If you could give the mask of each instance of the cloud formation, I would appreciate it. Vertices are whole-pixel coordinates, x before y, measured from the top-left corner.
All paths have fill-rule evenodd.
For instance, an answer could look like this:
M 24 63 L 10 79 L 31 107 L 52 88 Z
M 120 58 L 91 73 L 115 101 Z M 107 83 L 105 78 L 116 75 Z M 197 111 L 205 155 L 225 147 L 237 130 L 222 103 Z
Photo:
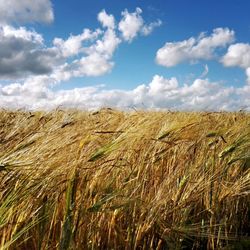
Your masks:
M 158 19 L 157 21 L 153 22 L 148 25 L 144 25 L 142 28 L 142 31 L 141 31 L 144 36 L 146 36 L 150 34 L 155 28 L 160 26 L 162 25 L 162 21 Z
M 9 0 L 7 1 L 0 1 L 0 23 L 6 24 L 15 23 L 30 23 L 34 22 L 51 23 L 54 19 L 52 4 L 50 0 Z
M 200 60 L 207 60 L 212 59 L 215 55 L 216 49 L 224 47 L 233 42 L 235 38 L 234 35 L 234 31 L 227 28 L 217 28 L 213 30 L 212 34 L 207 37 L 205 33 L 201 33 L 198 38 L 191 37 L 187 40 L 182 41 L 178 42 L 168 42 L 161 48 L 157 51 L 156 58 L 156 62 L 160 65 L 167 67 L 171 67 L 184 62 L 194 62 Z
M 237 44 L 230 45 L 226 54 L 222 57 L 221 61 L 225 67 L 234 67 L 236 66 L 245 69 L 245 70 L 247 77 L 247 81 L 250 85 L 250 44 L 244 43 L 235 43 Z
M 91 76 L 96 77 L 110 72 L 115 64 L 113 60 L 114 55 L 120 44 L 126 42 L 131 43 L 138 35 L 146 36 L 163 23 L 159 20 L 149 23 L 145 22 L 142 16 L 142 10 L 138 7 L 133 13 L 125 9 L 121 14 L 121 19 L 116 21 L 114 16 L 103 10 L 96 16 L 101 26 L 95 30 L 85 29 L 79 34 L 72 34 L 66 39 L 55 37 L 49 46 L 41 35 L 34 30 L 26 27 L 17 27 L 13 25 L 22 22 L 41 22 L 48 23 L 53 21 L 53 10 L 50 0 L 25 0 L 21 1 L 11 0 L 0 4 L 0 81 L 0 107 L 12 108 L 45 109 L 57 108 L 58 106 L 91 109 L 95 109 L 106 106 L 124 109 L 135 108 L 159 109 L 194 110 L 237 110 L 243 106 L 250 107 L 250 84 L 243 87 L 226 87 L 218 82 L 211 82 L 206 78 L 208 71 L 207 64 L 201 76 L 188 85 L 180 82 L 174 77 L 168 79 L 156 74 L 149 83 L 141 84 L 130 90 L 117 89 L 113 90 L 107 90 L 104 85 L 90 86 L 68 90 L 55 90 L 54 86 L 75 77 Z M 222 48 L 234 42 L 234 31 L 224 28 L 216 28 L 210 36 L 202 32 L 198 38 L 192 38 L 180 42 L 166 43 L 157 53 L 156 59 L 157 63 L 166 67 L 170 67 L 185 61 L 190 62 L 215 58 L 217 49 Z M 249 44 L 236 44 L 230 46 L 227 53 L 222 59 L 222 63 L 226 66 L 238 66 L 245 69 L 250 83 Z
M 98 21 L 101 22 L 102 26 L 105 27 L 112 29 L 116 28 L 115 27 L 115 19 L 113 15 L 108 15 L 105 10 L 102 10 L 98 15 Z
M 246 68 L 250 67 L 250 44 L 242 43 L 235 43 L 237 44 L 230 45 L 227 52 L 223 57 L 222 60 L 221 60 L 224 65 L 224 66 L 228 67 L 237 66 L 245 69 Z
M 22 78 L 27 76 L 31 74 L 47 74 L 53 72 L 54 66 L 58 64 L 60 60 L 58 57 L 57 52 L 54 48 L 44 48 L 43 43 L 43 37 L 39 34 L 37 32 L 28 30 L 24 27 L 16 28 L 6 25 L 0 28 L 0 79 L 5 79 Z
M 104 85 L 97 86 L 77 88 L 70 90 L 54 90 L 44 83 L 48 80 L 45 76 L 37 76 L 23 84 L 15 83 L 0 88 L 0 106 L 4 107 L 36 109 L 51 109 L 59 106 L 64 107 L 82 108 L 91 110 L 103 107 L 111 107 L 123 109 L 137 108 L 151 109 L 191 110 L 238 110 L 246 107 L 250 111 L 250 86 L 238 87 L 226 87 L 218 82 L 211 82 L 207 79 L 195 79 L 191 85 L 180 84 L 175 77 L 167 79 L 159 75 L 155 75 L 150 83 L 139 85 L 131 90 L 124 90 L 120 89 L 112 90 L 106 90 Z
M 163 23 L 159 20 L 148 24 L 145 24 L 143 19 L 141 15 L 142 14 L 142 10 L 141 9 L 137 7 L 135 11 L 136 12 L 129 13 L 127 9 L 125 9 L 122 13 L 123 18 L 121 20 L 118 25 L 118 28 L 121 33 L 124 40 L 130 42 L 140 34 L 144 35 L 145 36 L 149 35 L 154 29 L 154 28 L 158 27 Z
M 134 13 L 130 13 L 126 10 L 122 12 L 123 19 L 119 22 L 119 29 L 121 32 L 124 39 L 125 40 L 130 42 L 137 36 L 138 32 L 142 29 L 143 25 L 143 20 L 140 14 L 142 13 L 142 10 L 140 8 L 136 8 L 136 10 Z
M 52 46 L 47 46 L 41 34 L 23 27 L 16 28 L 9 24 L 5 24 L 11 19 L 6 15 L 1 17 L 6 22 L 0 23 L 0 79 L 8 80 L 13 79 L 24 79 L 31 76 L 42 75 L 50 76 L 53 82 L 59 82 L 62 80 L 68 80 L 73 77 L 93 76 L 96 77 L 107 73 L 111 71 L 114 65 L 112 58 L 120 43 L 125 41 L 123 34 L 130 34 L 128 40 L 130 43 L 139 31 L 147 36 L 156 27 L 160 25 L 160 21 L 153 23 L 145 24 L 141 14 L 141 9 L 137 8 L 136 11 L 131 13 L 126 10 L 122 12 L 122 18 L 118 26 L 124 26 L 121 24 L 134 18 L 136 23 L 139 19 L 142 24 L 135 32 L 137 33 L 132 35 L 130 26 L 125 25 L 122 30 L 124 33 L 120 34 L 116 26 L 116 21 L 113 15 L 107 13 L 104 9 L 96 16 L 102 27 L 95 30 L 84 29 L 81 34 L 74 35 L 72 34 L 66 39 L 54 37 Z M 47 7 L 47 12 L 52 11 L 51 4 L 49 1 L 37 0 L 37 6 L 30 8 L 31 1 L 20 1 L 16 6 L 14 0 L 10 4 L 16 7 L 15 11 L 25 16 L 30 21 L 36 21 L 32 17 L 23 12 L 27 10 L 35 15 L 37 11 L 42 11 L 43 8 Z M 45 21 L 37 16 L 37 21 Z

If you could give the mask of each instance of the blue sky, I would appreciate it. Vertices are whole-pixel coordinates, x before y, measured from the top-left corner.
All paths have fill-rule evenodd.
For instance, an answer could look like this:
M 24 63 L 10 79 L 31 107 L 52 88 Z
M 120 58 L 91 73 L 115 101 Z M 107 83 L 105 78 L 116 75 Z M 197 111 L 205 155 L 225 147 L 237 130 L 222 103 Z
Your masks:
M 49 0 L 9 0 L 0 2 L 0 106 L 13 108 L 48 109 L 60 106 L 92 109 L 108 106 L 124 109 L 133 108 L 192 110 L 227 110 L 250 109 L 250 18 L 249 14 L 250 2 L 243 0 L 221 1 L 150 0 L 125 1 L 117 0 L 73 0 L 69 1 Z
M 203 72 L 203 64 L 208 64 L 211 69 L 209 75 L 210 78 L 216 80 L 224 80 L 227 84 L 231 84 L 233 79 L 233 84 L 244 84 L 245 78 L 244 71 L 234 68 L 229 69 L 225 68 L 218 63 L 203 61 L 199 64 L 187 65 L 184 64 L 166 69 L 156 64 L 154 60 L 155 52 L 168 41 L 177 41 L 186 39 L 192 36 L 198 36 L 200 32 L 211 32 L 214 28 L 221 27 L 228 27 L 235 30 L 237 38 L 240 42 L 248 42 L 250 38 L 250 18 L 249 13 L 250 5 L 250 1 L 229 1 L 225 0 L 217 1 L 201 1 L 197 0 L 189 1 L 182 0 L 172 1 L 165 0 L 147 1 L 143 0 L 131 1 L 109 1 L 111 0 L 87 1 L 76 0 L 70 1 L 53 1 L 55 16 L 55 20 L 53 24 L 48 26 L 38 27 L 49 42 L 56 36 L 66 38 L 70 33 L 75 34 L 79 34 L 84 27 L 94 29 L 100 26 L 96 17 L 99 12 L 103 9 L 112 14 L 119 20 L 122 11 L 126 8 L 132 12 L 139 6 L 143 11 L 143 18 L 148 21 L 153 21 L 159 18 L 164 23 L 154 31 L 152 35 L 145 37 L 140 37 L 130 44 L 124 44 L 119 47 L 114 56 L 116 64 L 111 74 L 96 78 L 80 79 L 73 80 L 79 87 L 83 81 L 88 84 L 93 84 L 104 83 L 113 88 L 118 86 L 124 88 L 129 88 L 134 87 L 139 84 L 147 82 L 153 75 L 160 74 L 166 77 L 176 76 L 182 80 L 184 80 L 192 73 L 198 76 Z M 240 80 L 234 82 L 234 78 Z

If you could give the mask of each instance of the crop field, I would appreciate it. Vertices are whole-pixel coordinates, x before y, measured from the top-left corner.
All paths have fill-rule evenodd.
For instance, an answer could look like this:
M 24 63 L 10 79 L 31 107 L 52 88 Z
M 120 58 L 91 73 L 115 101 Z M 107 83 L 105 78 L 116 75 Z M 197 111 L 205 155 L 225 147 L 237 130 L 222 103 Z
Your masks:
M 250 115 L 245 112 L 228 113 L 224 112 L 164 112 L 142 111 L 124 112 L 108 109 L 91 112 L 58 109 L 50 112 L 38 112 L 0 110 L 0 249 L 115 249 L 159 249 L 250 249 Z

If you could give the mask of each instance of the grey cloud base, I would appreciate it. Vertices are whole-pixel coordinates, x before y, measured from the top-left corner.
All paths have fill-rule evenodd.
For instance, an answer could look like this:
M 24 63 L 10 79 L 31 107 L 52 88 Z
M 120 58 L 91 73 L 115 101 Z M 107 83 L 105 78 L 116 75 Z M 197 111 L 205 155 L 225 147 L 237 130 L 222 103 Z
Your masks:
M 0 1 L 0 23 L 20 23 L 38 22 L 49 23 L 53 21 L 54 20 L 54 16 L 51 1 L 49 0 L 9 0 L 3 1 L 4 0 Z

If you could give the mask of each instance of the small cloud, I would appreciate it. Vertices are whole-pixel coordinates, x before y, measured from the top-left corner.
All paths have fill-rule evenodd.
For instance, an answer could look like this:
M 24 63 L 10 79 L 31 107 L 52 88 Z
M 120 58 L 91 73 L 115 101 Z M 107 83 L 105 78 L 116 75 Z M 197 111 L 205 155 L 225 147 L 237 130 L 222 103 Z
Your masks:
M 155 28 L 160 26 L 162 25 L 162 21 L 160 20 L 156 20 L 158 21 L 153 22 L 148 25 L 144 25 L 142 29 L 142 34 L 146 36 L 150 34 Z
M 200 77 L 201 78 L 205 78 L 209 72 L 209 69 L 207 64 L 205 64 L 204 67 L 204 69 Z
M 142 14 L 142 10 L 141 9 L 137 7 L 135 11 L 135 12 L 130 13 L 126 8 L 122 13 L 123 18 L 122 19 L 119 23 L 118 28 L 121 33 L 124 40 L 130 42 L 139 34 L 141 34 L 145 36 L 149 35 L 155 28 L 160 26 L 162 24 L 161 20 L 158 20 L 154 22 L 148 24 L 144 24 L 144 21 L 141 15 Z
M 127 9 L 122 12 L 122 16 L 123 16 L 122 20 L 119 22 L 119 26 L 118 27 L 121 32 L 123 37 L 125 41 L 131 42 L 137 35 L 143 26 L 143 19 L 140 14 L 142 13 L 142 10 L 141 9 L 137 7 L 135 12 L 131 13 L 129 13 Z
M 108 15 L 105 10 L 102 10 L 98 15 L 98 21 L 101 22 L 102 26 L 105 27 L 112 29 L 116 28 L 115 27 L 115 19 L 113 15 Z

